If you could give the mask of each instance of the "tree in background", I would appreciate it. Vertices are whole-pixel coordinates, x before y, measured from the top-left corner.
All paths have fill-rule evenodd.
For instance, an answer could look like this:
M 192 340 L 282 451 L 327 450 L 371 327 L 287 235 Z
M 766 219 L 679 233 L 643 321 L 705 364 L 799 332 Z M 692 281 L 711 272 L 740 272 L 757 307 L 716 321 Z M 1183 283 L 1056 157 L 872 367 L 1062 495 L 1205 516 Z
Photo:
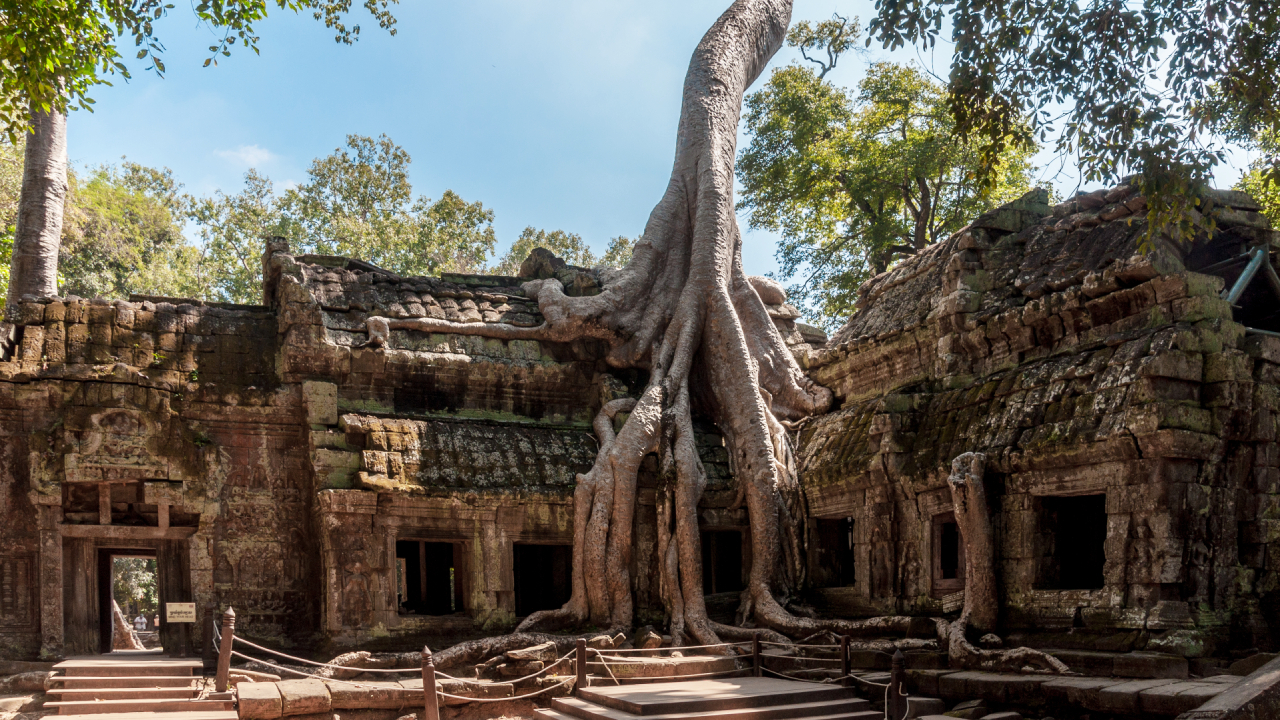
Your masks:
M 612 239 L 604 255 L 598 258 L 579 234 L 559 230 L 549 231 L 526 227 L 510 248 L 490 270 L 496 274 L 516 276 L 523 262 L 536 247 L 549 250 L 569 264 L 581 267 L 623 267 L 630 259 L 636 241 L 621 235 Z
M 915 253 L 960 228 L 969 218 L 1027 191 L 1032 147 L 1012 145 L 1003 151 L 992 182 L 982 183 L 980 148 L 959 138 L 946 106 L 944 90 L 915 67 L 890 63 L 873 63 L 854 94 L 821 79 L 852 41 L 837 28 L 857 26 L 842 19 L 822 24 L 823 33 L 799 24 L 788 36 L 788 43 L 811 52 L 813 43 L 829 42 L 831 49 L 820 73 L 794 64 L 775 70 L 764 87 L 747 97 L 744 121 L 751 142 L 740 154 L 737 173 L 744 189 L 738 208 L 749 212 L 750 227 L 780 232 L 782 239 L 777 252 L 782 278 L 803 277 L 788 289 L 795 299 L 817 315 L 816 321 L 832 329 L 852 313 L 857 288 L 869 277 L 886 269 L 897 257 Z
M 150 625 L 150 618 L 156 614 L 159 606 L 157 585 L 156 562 L 154 558 L 129 557 L 120 557 L 113 560 L 113 596 L 116 602 L 129 617 L 126 618 L 132 626 L 132 613 L 140 613 L 147 617 Z
M 16 143 L 0 138 L 0 307 L 3 307 L 4 297 L 7 293 L 11 258 L 15 234 L 23 169 L 24 143 L 20 138 Z
M 263 237 L 283 234 L 283 223 L 270 179 L 251 168 L 245 175 L 245 185 L 242 191 L 230 196 L 218 190 L 212 198 L 204 198 L 194 203 L 190 216 L 198 228 L 201 251 L 201 287 L 197 297 L 213 300 L 249 304 L 262 303 L 261 272 Z
M 1212 170 L 1225 156 L 1211 137 L 1216 131 L 1237 142 L 1280 129 L 1280 8 L 1274 0 L 1154 0 L 1140 4 L 1110 0 L 1083 3 L 1072 0 L 972 0 L 880 0 L 869 30 L 888 49 L 911 43 L 932 48 L 947 25 L 953 49 L 946 99 L 959 133 L 976 141 L 983 168 L 997 168 L 1007 148 L 1035 137 L 1043 143 L 1053 139 L 1059 153 L 1076 155 L 1085 182 L 1109 181 L 1136 171 L 1141 190 L 1148 195 L 1151 227 L 1191 224 L 1196 185 L 1209 183 Z M 1256 168 L 1271 180 L 1280 181 L 1280 154 L 1274 147 Z
M 158 170 L 127 161 L 118 168 L 105 165 L 94 169 L 82 184 L 73 180 L 65 217 L 60 260 L 60 294 L 88 297 L 127 297 L 131 293 L 184 297 L 191 297 L 201 292 L 198 250 L 186 243 L 182 226 L 191 201 L 167 168 Z
M 90 90 L 114 73 L 130 77 L 116 47 L 122 38 L 132 37 L 139 59 L 150 59 L 150 69 L 163 76 L 162 45 L 154 33 L 153 23 L 175 6 L 159 0 L 0 0 L 0 92 L 0 130 L 13 142 L 26 132 L 23 184 L 10 268 L 9 300 L 24 294 L 52 295 L 57 292 L 56 277 L 67 187 L 66 114 L 69 107 L 91 109 Z M 221 39 L 209 47 L 208 67 L 238 44 L 257 52 L 259 39 L 253 25 L 267 17 L 271 0 L 201 0 L 191 6 L 198 23 L 208 26 Z M 352 0 L 273 0 L 280 10 L 309 11 L 335 33 L 335 41 L 350 44 L 357 38 L 361 28 L 344 24 Z M 380 26 L 394 34 L 395 19 L 387 8 L 391 0 L 364 0 L 363 4 Z
M 1253 143 L 1264 155 L 1252 163 L 1250 168 L 1236 185 L 1236 189 L 1249 193 L 1262 207 L 1262 212 L 1270 221 L 1275 228 L 1280 228 L 1280 183 L 1270 182 L 1266 175 L 1268 169 L 1267 154 L 1274 156 L 1280 153 L 1280 132 L 1271 132 L 1260 135 Z
M 312 161 L 308 182 L 285 193 L 280 205 L 285 235 L 297 241 L 299 249 L 312 253 L 356 257 L 406 275 L 436 275 L 442 272 L 474 272 L 480 270 L 497 241 L 492 227 L 493 213 L 479 202 L 469 203 L 449 189 L 438 202 L 422 196 L 414 200 L 409 177 L 410 155 L 384 134 L 375 139 L 351 134 L 347 139 L 347 150 L 336 149 L 332 155 Z

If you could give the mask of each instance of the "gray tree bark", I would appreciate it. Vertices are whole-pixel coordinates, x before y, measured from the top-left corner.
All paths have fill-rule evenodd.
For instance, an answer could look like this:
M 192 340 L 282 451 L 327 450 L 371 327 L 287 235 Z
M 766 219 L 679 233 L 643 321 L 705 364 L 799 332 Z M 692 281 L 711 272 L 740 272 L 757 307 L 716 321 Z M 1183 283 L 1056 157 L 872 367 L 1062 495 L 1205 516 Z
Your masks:
M 57 294 L 57 271 L 65 201 L 68 189 L 66 131 L 66 116 L 56 110 L 32 112 L 32 130 L 27 137 L 24 162 L 24 171 L 11 266 L 7 303 L 12 304 L 24 295 L 53 296 Z

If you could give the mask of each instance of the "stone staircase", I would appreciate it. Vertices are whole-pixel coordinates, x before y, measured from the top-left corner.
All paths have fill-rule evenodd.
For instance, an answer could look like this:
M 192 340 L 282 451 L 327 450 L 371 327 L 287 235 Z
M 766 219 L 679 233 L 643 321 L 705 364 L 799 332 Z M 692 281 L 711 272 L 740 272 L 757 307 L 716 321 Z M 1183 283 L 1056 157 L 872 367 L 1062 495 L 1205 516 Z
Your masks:
M 765 678 L 749 677 L 585 688 L 576 692 L 575 696 L 555 698 L 550 708 L 536 710 L 534 714 L 541 720 L 718 720 L 882 720 L 884 713 L 871 710 L 869 701 L 857 697 L 852 689 L 839 686 Z
M 169 658 L 152 653 L 113 653 L 109 655 L 72 658 L 55 665 L 45 709 L 58 711 L 59 715 L 74 715 L 79 720 L 142 720 L 150 717 L 156 720 L 237 720 L 230 693 L 218 698 L 201 697 L 201 661 Z

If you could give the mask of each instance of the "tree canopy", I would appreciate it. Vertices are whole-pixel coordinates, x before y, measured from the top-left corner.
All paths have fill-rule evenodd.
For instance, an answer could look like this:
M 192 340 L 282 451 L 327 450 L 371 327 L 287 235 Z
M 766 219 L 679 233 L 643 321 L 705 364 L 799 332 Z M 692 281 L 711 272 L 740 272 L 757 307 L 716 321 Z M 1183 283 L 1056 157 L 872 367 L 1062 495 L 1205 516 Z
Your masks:
M 115 73 L 128 80 L 130 73 L 117 47 L 131 38 L 138 60 L 149 60 L 148 70 L 164 74 L 163 44 L 155 32 L 155 24 L 175 6 L 160 0 L 0 0 L 0 131 L 15 142 L 27 128 L 31 110 L 66 112 L 69 106 L 92 109 L 91 89 L 98 84 L 110 84 L 107 78 Z M 196 21 L 214 30 L 215 43 L 210 46 L 206 66 L 229 54 L 237 44 L 257 53 L 259 40 L 254 25 L 265 19 L 272 8 L 297 12 L 309 11 L 335 33 L 335 40 L 349 45 L 359 36 L 360 26 L 346 24 L 353 0 L 199 0 L 191 5 Z M 394 34 L 395 18 L 388 9 L 393 0 L 364 0 L 363 6 L 383 28 Z
M 571 265 L 582 267 L 602 267 L 619 268 L 625 266 L 630 259 L 636 240 L 622 236 L 612 238 L 604 256 L 597 257 L 580 235 L 559 230 L 549 231 L 526 227 L 511 247 L 493 267 L 491 271 L 498 274 L 517 275 L 522 263 L 534 249 L 540 247 L 551 251 Z
M 1030 146 L 1020 145 L 1004 149 L 992 183 L 980 182 L 980 148 L 957 137 L 942 88 L 917 67 L 888 63 L 872 63 L 855 92 L 836 87 L 811 68 L 792 64 L 775 70 L 764 87 L 747 97 L 744 119 L 750 142 L 740 155 L 736 172 L 744 188 L 738 208 L 749 212 L 750 226 L 780 232 L 782 239 L 777 252 L 783 279 L 800 278 L 788 290 L 818 316 L 814 319 L 830 328 L 851 314 L 858 286 L 873 274 L 884 271 L 898 256 L 914 253 L 963 226 L 971 218 L 997 204 L 1013 199 L 1028 189 Z M 793 29 L 787 42 L 804 42 Z
M 984 167 L 994 167 L 1006 148 L 1031 138 L 1054 143 L 1060 153 L 1077 155 L 1084 181 L 1109 181 L 1134 172 L 1151 200 L 1149 207 L 1156 224 L 1184 219 L 1196 194 L 1184 191 L 1207 181 L 1224 154 L 1212 134 L 1241 143 L 1280 127 L 1280 6 L 1272 0 L 1150 0 L 1141 4 L 1107 0 L 1083 3 L 1073 0 L 877 0 L 877 14 L 868 28 L 889 49 L 911 43 L 930 48 L 946 33 L 954 48 L 947 88 L 947 102 L 960 133 L 979 142 Z M 1273 147 L 1257 168 L 1273 180 L 1280 180 L 1280 156 Z

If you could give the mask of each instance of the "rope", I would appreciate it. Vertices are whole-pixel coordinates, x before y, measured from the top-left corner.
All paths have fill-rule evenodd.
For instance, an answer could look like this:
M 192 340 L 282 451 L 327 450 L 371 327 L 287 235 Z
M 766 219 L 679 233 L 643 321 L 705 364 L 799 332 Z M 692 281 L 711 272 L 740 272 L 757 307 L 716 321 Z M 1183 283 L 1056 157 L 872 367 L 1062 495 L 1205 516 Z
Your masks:
M 815 684 L 830 685 L 835 682 L 838 682 L 841 678 L 833 678 L 831 682 L 816 681 L 797 677 L 783 673 L 767 668 L 761 667 L 762 671 L 784 678 L 795 681 L 804 682 Z
M 741 646 L 750 644 L 751 641 L 742 641 L 734 643 L 722 643 L 709 645 L 687 646 L 671 646 L 656 648 L 639 648 L 611 649 L 610 652 L 617 654 L 665 651 L 681 651 L 685 650 Z
M 357 668 L 313 661 L 300 658 L 256 644 L 238 636 L 233 636 L 233 642 L 239 642 L 250 647 L 293 661 L 308 665 L 345 670 L 357 670 L 362 672 L 396 674 L 409 674 L 419 670 L 415 668 L 399 669 L 377 668 Z M 438 671 L 437 674 L 452 679 L 459 680 Z
M 816 649 L 821 649 L 838 650 L 841 646 L 837 644 L 825 645 L 811 645 L 788 643 L 784 643 L 762 640 L 760 644 L 786 647 L 791 648 Z
M 559 688 L 569 683 L 575 682 L 576 677 L 570 677 L 561 682 L 530 694 L 518 696 L 495 698 L 477 698 L 454 695 L 437 690 L 437 694 L 444 697 L 463 701 L 484 703 L 489 702 L 507 702 L 531 698 L 542 694 L 551 690 Z
M 265 660 L 258 659 L 242 653 L 238 651 L 232 650 L 231 654 L 252 662 L 256 662 L 283 671 L 304 677 L 308 677 L 320 680 L 326 682 L 330 682 L 348 685 L 361 688 L 380 690 L 388 689 L 391 686 L 381 686 L 367 685 L 349 681 L 323 677 L 302 671 L 296 670 Z
M 571 651 L 557 660 L 538 671 L 529 675 L 516 679 L 502 681 L 515 684 L 538 676 L 549 672 L 554 667 L 560 664 L 577 651 Z M 458 678 L 449 678 L 453 680 Z
M 653 676 L 629 677 L 626 679 L 637 681 L 660 680 L 672 681 L 673 682 L 687 679 L 718 676 L 751 671 L 750 667 L 741 669 L 696 674 L 671 676 Z

